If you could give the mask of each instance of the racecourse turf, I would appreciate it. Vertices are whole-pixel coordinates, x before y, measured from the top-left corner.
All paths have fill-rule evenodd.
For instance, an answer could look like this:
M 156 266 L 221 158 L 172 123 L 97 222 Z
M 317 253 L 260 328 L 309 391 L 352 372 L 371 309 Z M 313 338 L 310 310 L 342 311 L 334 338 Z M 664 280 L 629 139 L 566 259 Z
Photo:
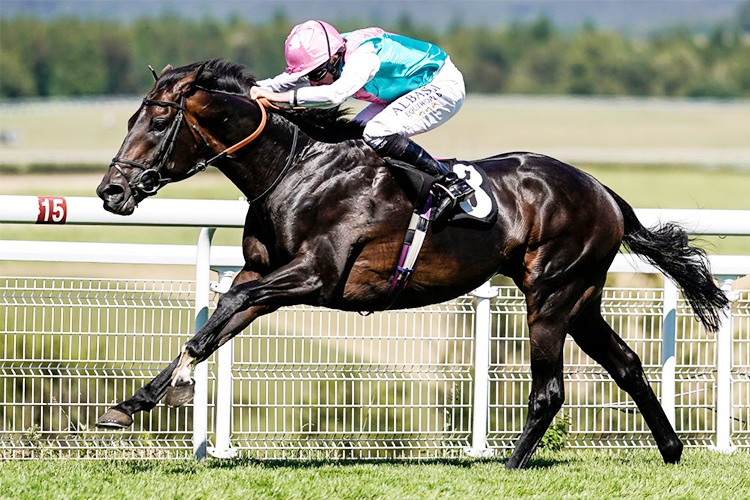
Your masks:
M 17 500 L 34 499 L 118 499 L 219 499 L 223 500 L 302 499 L 308 500 L 365 499 L 402 500 L 520 498 L 550 499 L 573 498 L 608 499 L 612 498 L 717 499 L 750 499 L 750 454 L 746 450 L 729 455 L 703 450 L 687 450 L 680 465 L 665 465 L 654 449 L 609 452 L 601 451 L 570 451 L 542 454 L 534 458 L 526 471 L 508 471 L 504 470 L 505 459 L 414 462 L 263 462 L 249 459 L 196 461 L 192 460 L 142 461 L 125 460 L 89 461 L 62 460 L 8 461 L 0 464 L 0 498 Z

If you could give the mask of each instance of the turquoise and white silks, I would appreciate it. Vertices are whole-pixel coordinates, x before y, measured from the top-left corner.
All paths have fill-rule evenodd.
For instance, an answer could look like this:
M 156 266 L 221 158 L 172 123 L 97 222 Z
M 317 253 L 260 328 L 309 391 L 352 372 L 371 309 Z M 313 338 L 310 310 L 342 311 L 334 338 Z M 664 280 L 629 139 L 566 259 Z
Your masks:
M 283 73 L 274 78 L 257 82 L 260 86 L 278 92 L 296 89 L 297 104 L 310 107 L 328 107 L 340 104 L 349 96 L 372 103 L 354 118 L 365 125 L 364 138 L 368 139 L 396 134 L 410 136 L 425 132 L 442 124 L 459 110 L 465 98 L 464 78 L 443 50 L 432 44 L 385 32 L 378 28 L 368 28 L 343 34 L 347 41 L 343 67 L 340 77 L 330 85 L 310 86 L 305 77 Z

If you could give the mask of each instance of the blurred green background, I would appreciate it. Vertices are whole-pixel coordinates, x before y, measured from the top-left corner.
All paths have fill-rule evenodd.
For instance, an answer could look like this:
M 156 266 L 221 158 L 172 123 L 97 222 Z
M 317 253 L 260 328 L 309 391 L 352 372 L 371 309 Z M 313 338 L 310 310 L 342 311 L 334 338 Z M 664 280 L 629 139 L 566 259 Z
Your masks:
M 196 1 L 174 2 L 47 1 L 43 2 L 4 0 L 0 32 L 0 97 L 63 96 L 141 94 L 151 85 L 146 63 L 158 69 L 169 63 L 180 65 L 217 56 L 245 65 L 262 78 L 284 70 L 283 42 L 291 27 L 307 17 L 326 18 L 343 32 L 374 24 L 404 35 L 434 42 L 444 48 L 464 73 L 469 93 L 502 93 L 714 97 L 750 97 L 750 4 L 746 0 L 596 1 L 374 2 L 370 1 L 264 2 L 265 11 L 274 9 L 270 16 L 258 15 L 259 2 Z M 481 20 L 472 15 L 487 10 Z

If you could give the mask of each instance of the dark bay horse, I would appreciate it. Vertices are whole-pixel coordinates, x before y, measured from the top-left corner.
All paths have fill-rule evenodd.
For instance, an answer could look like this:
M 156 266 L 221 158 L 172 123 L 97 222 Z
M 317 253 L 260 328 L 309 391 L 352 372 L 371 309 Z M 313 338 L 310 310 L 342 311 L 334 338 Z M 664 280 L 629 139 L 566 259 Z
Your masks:
M 361 140 L 361 128 L 345 120 L 339 111 L 270 111 L 264 128 L 258 129 L 266 111 L 247 97 L 254 80 L 244 75 L 242 67 L 218 60 L 176 68 L 166 67 L 128 125 L 130 131 L 97 190 L 107 210 L 122 215 L 132 214 L 138 203 L 165 184 L 191 176 L 212 162 L 251 200 L 244 229 L 243 246 L 245 265 L 205 326 L 184 346 L 180 355 L 150 382 L 99 418 L 99 426 L 128 427 L 135 412 L 151 410 L 162 398 L 175 407 L 193 397 L 192 368 L 257 318 L 285 305 L 306 304 L 350 311 L 374 311 L 386 308 L 386 298 L 413 208 L 382 159 Z M 506 468 L 523 468 L 563 402 L 563 347 L 566 334 L 610 373 L 619 386 L 631 395 L 646 421 L 666 462 L 678 463 L 683 447 L 646 379 L 639 358 L 605 322 L 599 308 L 608 267 L 623 243 L 677 281 L 703 325 L 715 331 L 727 299 L 713 282 L 704 252 L 690 245 L 684 230 L 672 224 L 646 230 L 624 200 L 583 171 L 548 157 L 529 153 L 510 153 L 477 162 L 487 172 L 499 212 L 495 224 L 485 229 L 453 223 L 429 232 L 409 287 L 401 294 L 397 307 L 416 307 L 445 301 L 471 291 L 499 272 L 510 277 L 525 294 L 530 341 L 532 384 L 525 426 Z M 254 139 L 244 146 L 245 138 L 256 130 Z

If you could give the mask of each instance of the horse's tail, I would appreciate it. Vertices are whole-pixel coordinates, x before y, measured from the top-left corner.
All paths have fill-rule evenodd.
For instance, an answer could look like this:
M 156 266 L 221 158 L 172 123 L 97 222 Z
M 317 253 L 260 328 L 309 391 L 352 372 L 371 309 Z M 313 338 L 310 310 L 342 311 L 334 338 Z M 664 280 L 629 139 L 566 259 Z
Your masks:
M 673 223 L 665 223 L 656 228 L 648 229 L 641 224 L 631 206 L 611 190 L 606 188 L 619 206 L 624 219 L 624 232 L 623 243 L 632 251 L 659 269 L 682 288 L 683 294 L 703 325 L 709 330 L 715 332 L 718 328 L 721 317 L 721 311 L 729 305 L 729 299 L 714 283 L 705 252 L 701 249 L 690 245 L 690 239 L 683 228 Z

